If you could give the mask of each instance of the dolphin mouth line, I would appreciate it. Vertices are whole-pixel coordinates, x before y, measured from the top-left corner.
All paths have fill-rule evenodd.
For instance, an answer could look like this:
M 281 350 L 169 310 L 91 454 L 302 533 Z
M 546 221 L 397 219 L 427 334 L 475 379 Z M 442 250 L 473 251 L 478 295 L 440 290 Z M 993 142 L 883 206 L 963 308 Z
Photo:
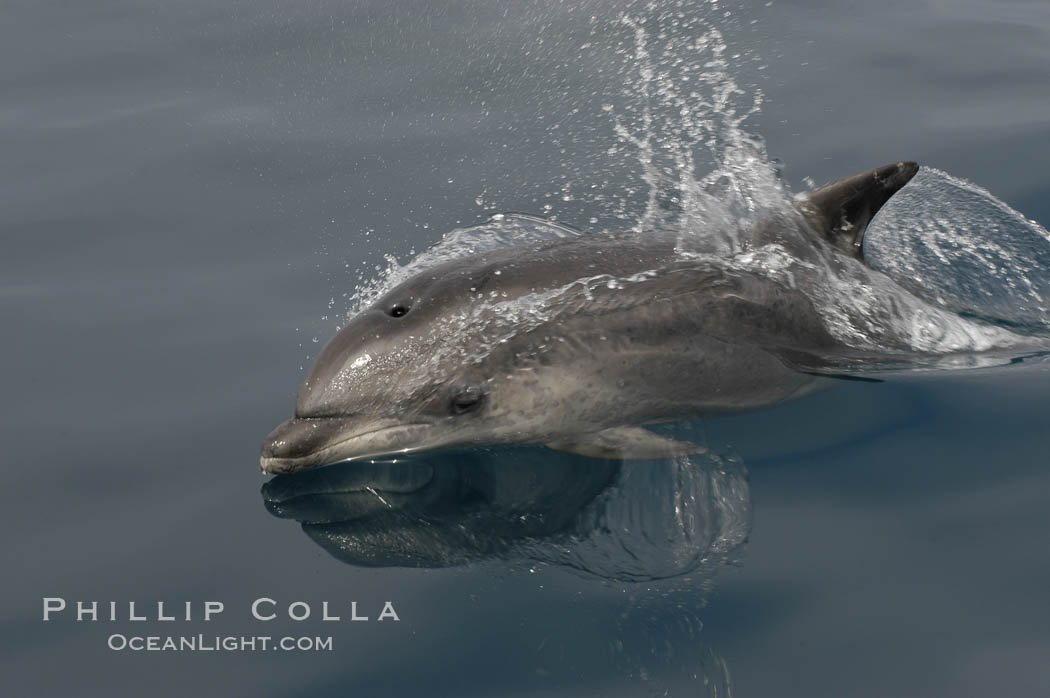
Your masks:
M 402 449 L 382 450 L 327 460 L 327 454 L 338 449 L 349 442 L 366 437 L 399 430 L 404 430 L 414 427 L 431 426 L 427 423 L 410 423 L 393 425 L 351 435 L 309 454 L 290 458 L 270 457 L 260 457 L 260 468 L 262 472 L 272 474 L 287 474 L 306 469 L 310 469 L 340 463 L 395 454 L 405 454 L 421 450 L 422 447 L 407 447 Z

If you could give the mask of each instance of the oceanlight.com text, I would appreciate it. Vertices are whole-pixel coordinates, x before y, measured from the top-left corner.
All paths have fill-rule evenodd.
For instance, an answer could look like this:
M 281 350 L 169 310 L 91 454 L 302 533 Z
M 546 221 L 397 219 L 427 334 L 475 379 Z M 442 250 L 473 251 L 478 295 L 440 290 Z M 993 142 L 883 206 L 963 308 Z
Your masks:
M 220 636 L 199 634 L 191 635 L 145 636 L 115 633 L 108 637 L 107 644 L 110 650 L 128 652 L 224 652 L 283 651 L 333 651 L 332 636 Z

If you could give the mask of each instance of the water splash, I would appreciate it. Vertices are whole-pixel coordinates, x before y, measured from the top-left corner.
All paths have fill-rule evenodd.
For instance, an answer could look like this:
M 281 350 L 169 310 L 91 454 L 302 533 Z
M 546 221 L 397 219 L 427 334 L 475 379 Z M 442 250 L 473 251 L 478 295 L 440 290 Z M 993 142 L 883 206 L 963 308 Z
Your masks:
M 951 215 L 925 210 L 927 172 L 893 199 L 888 215 L 876 217 L 876 229 L 892 228 L 915 245 L 903 245 L 878 258 L 888 276 L 842 256 L 819 242 L 795 209 L 795 197 L 781 180 L 775 163 L 768 157 L 762 139 L 747 132 L 748 119 L 762 110 L 761 90 L 743 90 L 734 78 L 725 38 L 703 18 L 676 14 L 651 21 L 629 17 L 622 21 L 633 30 L 635 73 L 626 90 L 634 95 L 633 122 L 613 113 L 615 129 L 622 142 L 634 147 L 650 197 L 634 228 L 640 236 L 655 229 L 673 229 L 679 237 L 678 254 L 705 263 L 764 275 L 810 295 L 832 334 L 855 350 L 899 354 L 948 354 L 1031 348 L 1034 344 L 1014 332 L 1018 325 L 1032 323 L 1032 308 L 1046 330 L 1047 282 L 1032 282 L 1040 265 L 1034 247 L 1050 255 L 1045 232 L 982 190 L 961 184 L 941 198 Z M 927 259 L 915 252 L 930 221 L 975 259 L 975 230 L 1006 231 L 1008 219 L 1023 240 L 1037 241 L 978 245 L 984 252 L 997 255 L 994 264 L 987 254 L 966 267 L 941 265 L 939 278 L 977 276 L 979 293 L 962 294 L 970 303 L 943 300 L 974 281 L 943 282 L 936 286 L 942 293 L 930 300 L 928 280 L 912 266 L 901 270 L 907 259 Z M 1017 322 L 1018 295 L 1011 288 L 1027 290 L 1021 323 Z M 998 225 L 985 225 L 990 216 Z M 660 23 L 670 21 L 673 32 Z
M 624 16 L 621 21 L 632 33 L 631 71 L 626 75 L 626 103 L 621 113 L 611 105 L 604 106 L 613 118 L 615 132 L 623 145 L 634 149 L 648 193 L 645 208 L 632 227 L 640 234 L 657 229 L 681 230 L 680 245 L 683 253 L 735 254 L 748 247 L 748 231 L 754 221 L 780 214 L 790 206 L 790 198 L 778 179 L 776 167 L 767 157 L 762 139 L 747 132 L 745 123 L 762 109 L 763 97 L 760 89 L 744 90 L 733 77 L 731 61 L 740 61 L 741 54 L 731 54 L 722 32 L 698 16 L 681 11 L 652 18 Z M 698 236 L 697 230 L 710 231 Z
M 1050 232 L 1015 211 L 982 188 L 933 168 L 923 168 L 908 186 L 889 201 L 869 229 L 865 242 L 865 255 L 873 267 L 884 271 L 902 286 L 950 312 L 980 317 L 1021 332 L 1034 333 L 1046 332 L 1050 325 Z
M 673 232 L 679 259 L 764 276 L 809 295 L 831 334 L 853 350 L 891 356 L 896 367 L 912 356 L 916 365 L 931 365 L 929 357 L 999 351 L 1026 352 L 1042 346 L 1050 329 L 1050 283 L 1042 272 L 1050 261 L 1050 236 L 983 190 L 927 167 L 873 221 L 867 245 L 874 269 L 839 255 L 810 230 L 795 207 L 796 198 L 783 181 L 761 138 L 748 132 L 748 121 L 762 110 L 762 91 L 741 86 L 734 76 L 734 66 L 755 56 L 732 51 L 712 17 L 718 18 L 718 3 L 711 3 L 706 13 L 683 3 L 643 4 L 603 28 L 620 36 L 615 53 L 621 57 L 622 101 L 602 105 L 617 143 L 604 154 L 613 163 L 632 157 L 645 196 L 640 209 L 628 215 L 635 187 L 626 181 L 619 195 L 584 185 L 577 192 L 559 191 L 565 201 L 607 203 L 610 195 L 636 237 Z M 434 246 L 404 265 L 388 256 L 387 265 L 372 281 L 359 285 L 352 299 L 351 316 L 405 280 L 439 264 L 509 246 L 542 242 L 580 234 L 567 226 L 529 216 L 497 215 L 483 225 L 453 230 Z M 495 298 L 440 327 L 441 333 L 482 331 L 481 352 L 552 317 L 565 302 L 598 284 L 613 288 L 632 283 L 632 279 L 584 278 L 560 288 L 511 299 Z M 955 359 L 935 365 L 963 366 Z

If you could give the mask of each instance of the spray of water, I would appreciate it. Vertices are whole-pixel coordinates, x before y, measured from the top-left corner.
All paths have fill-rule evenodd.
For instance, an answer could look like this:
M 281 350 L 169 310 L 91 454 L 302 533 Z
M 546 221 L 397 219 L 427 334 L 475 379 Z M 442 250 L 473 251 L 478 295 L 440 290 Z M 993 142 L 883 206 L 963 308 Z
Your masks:
M 930 365 L 929 357 L 1005 350 L 1028 351 L 1043 341 L 1050 324 L 1047 282 L 1040 273 L 1050 261 L 1050 235 L 981 189 L 926 168 L 873 222 L 867 247 L 874 269 L 829 249 L 810 231 L 794 205 L 796 198 L 781 179 L 760 138 L 748 132 L 748 121 L 763 107 L 761 90 L 739 86 L 732 70 L 744 57 L 732 51 L 709 15 L 673 2 L 670 11 L 646 6 L 643 13 L 621 15 L 610 28 L 621 33 L 617 53 L 623 55 L 623 100 L 601 107 L 617 142 L 605 154 L 611 159 L 631 157 L 646 197 L 624 225 L 639 237 L 670 231 L 676 236 L 678 257 L 705 265 L 764 275 L 810 296 L 832 334 L 854 350 L 892 355 L 899 367 L 902 357 L 915 356 L 915 365 Z M 581 234 L 566 226 L 529 216 L 495 215 L 487 224 L 452 231 L 433 247 L 402 266 L 393 257 L 373 281 L 360 285 L 352 299 L 351 316 L 405 279 L 441 263 L 502 248 Z M 482 350 L 550 318 L 569 296 L 599 285 L 612 289 L 639 279 L 584 278 L 562 288 L 512 299 L 495 298 L 440 332 L 473 331 L 489 322 L 489 341 L 480 343 Z M 627 182 L 617 205 L 622 212 L 629 208 L 634 187 Z M 607 200 L 608 192 L 590 195 Z M 588 197 L 586 186 L 576 200 Z

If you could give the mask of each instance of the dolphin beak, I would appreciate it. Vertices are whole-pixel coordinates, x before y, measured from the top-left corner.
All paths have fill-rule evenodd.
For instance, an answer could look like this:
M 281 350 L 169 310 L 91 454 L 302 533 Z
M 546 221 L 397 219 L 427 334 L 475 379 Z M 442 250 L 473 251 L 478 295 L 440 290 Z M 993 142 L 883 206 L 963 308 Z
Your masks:
M 259 465 L 263 472 L 276 474 L 289 473 L 361 457 L 372 457 L 408 451 L 401 445 L 428 425 L 421 424 L 407 424 L 395 419 L 348 417 L 320 417 L 316 418 L 292 418 L 279 425 L 264 440 Z
M 263 471 L 270 472 L 287 472 L 286 468 L 281 467 L 282 463 L 306 459 L 322 450 L 329 444 L 334 441 L 348 420 L 336 417 L 331 418 L 307 419 L 291 418 L 282 423 L 267 436 L 263 444 L 260 464 Z

